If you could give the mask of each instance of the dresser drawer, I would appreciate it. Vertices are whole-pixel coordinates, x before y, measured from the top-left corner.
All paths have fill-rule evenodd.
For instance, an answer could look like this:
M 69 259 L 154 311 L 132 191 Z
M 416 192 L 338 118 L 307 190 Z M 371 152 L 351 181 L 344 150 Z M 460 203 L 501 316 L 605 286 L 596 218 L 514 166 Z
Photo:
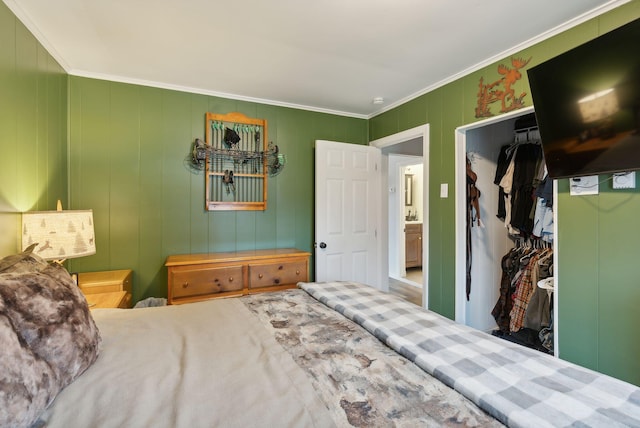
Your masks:
M 171 285 L 171 299 L 177 299 L 196 296 L 211 295 L 236 291 L 240 292 L 243 288 L 243 269 L 241 265 L 235 266 L 216 267 L 209 265 L 199 265 L 195 266 L 189 266 L 172 268 L 169 272 L 169 282 Z
M 78 273 L 78 285 L 84 294 L 108 293 L 111 292 L 124 291 L 128 293 L 132 293 L 132 270 L 115 270 L 113 271 L 92 272 Z
M 266 287 L 297 284 L 297 282 L 308 280 L 307 265 L 306 260 L 296 260 L 294 261 L 284 261 L 276 263 L 254 264 L 249 264 L 249 289 L 253 289 Z

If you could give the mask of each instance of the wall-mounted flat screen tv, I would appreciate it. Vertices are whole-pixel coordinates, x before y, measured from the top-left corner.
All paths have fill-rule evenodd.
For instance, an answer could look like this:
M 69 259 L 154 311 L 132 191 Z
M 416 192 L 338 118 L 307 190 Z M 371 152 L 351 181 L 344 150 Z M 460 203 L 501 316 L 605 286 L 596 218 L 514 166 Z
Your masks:
M 548 173 L 551 178 L 561 178 L 640 170 L 640 18 L 634 21 L 529 69 L 528 75 Z

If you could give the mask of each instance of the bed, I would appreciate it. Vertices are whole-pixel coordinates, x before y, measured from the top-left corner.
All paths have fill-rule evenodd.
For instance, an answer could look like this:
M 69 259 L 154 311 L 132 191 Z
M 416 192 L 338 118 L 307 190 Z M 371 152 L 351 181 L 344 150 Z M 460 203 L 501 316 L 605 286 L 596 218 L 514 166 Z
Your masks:
M 20 272 L 6 272 L 0 262 L 1 331 L 3 343 L 10 335 L 7 324 L 17 336 L 22 325 L 27 333 L 18 350 L 2 346 L 0 393 L 0 425 L 64 427 L 179 427 L 218 426 L 230 427 L 433 426 L 640 426 L 640 392 L 637 387 L 470 329 L 365 285 L 351 282 L 325 283 L 301 283 L 297 289 L 181 305 L 135 309 L 87 309 L 82 296 L 62 268 L 42 263 L 32 256 L 22 256 Z M 26 382 L 24 388 L 31 400 L 14 400 L 19 393 L 7 394 L 7 385 L 16 385 L 21 378 L 38 379 L 32 372 L 19 372 L 35 365 L 28 362 L 47 361 L 50 391 L 38 399 L 42 383 Z M 35 320 L 25 314 L 38 308 L 12 309 L 22 295 L 38 301 L 38 306 L 48 306 L 35 294 L 54 300 L 53 308 L 65 308 L 60 320 L 50 310 L 44 320 L 46 327 L 34 328 Z M 53 343 L 46 335 L 53 334 L 57 344 L 73 336 L 70 357 L 59 346 L 48 352 Z M 56 333 L 50 324 L 62 325 L 70 320 L 72 334 Z M 18 351 L 32 351 L 32 359 L 15 357 Z M 26 275 L 28 291 L 20 289 Z M 65 367 L 57 370 L 50 369 L 58 363 Z M 16 414 L 22 402 L 23 414 Z

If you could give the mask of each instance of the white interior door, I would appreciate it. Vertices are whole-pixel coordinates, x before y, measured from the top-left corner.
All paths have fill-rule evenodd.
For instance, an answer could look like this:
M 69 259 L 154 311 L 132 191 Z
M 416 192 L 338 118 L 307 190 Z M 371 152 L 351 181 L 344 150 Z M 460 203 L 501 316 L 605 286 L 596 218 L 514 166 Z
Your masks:
M 361 282 L 378 288 L 382 286 L 380 235 L 379 234 L 381 218 L 380 189 L 380 149 L 370 146 L 359 145 L 317 140 L 315 152 L 315 239 L 316 281 L 351 280 Z

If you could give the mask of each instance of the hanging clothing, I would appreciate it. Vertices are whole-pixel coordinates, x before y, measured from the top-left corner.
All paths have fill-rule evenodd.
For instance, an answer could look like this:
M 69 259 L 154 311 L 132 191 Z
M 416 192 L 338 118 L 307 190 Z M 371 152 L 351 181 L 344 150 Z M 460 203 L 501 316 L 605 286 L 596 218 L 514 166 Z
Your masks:
M 537 262 L 537 266 L 534 271 L 538 279 L 534 279 L 532 274 L 532 281 L 534 285 L 534 290 L 528 305 L 527 305 L 523 322 L 524 327 L 538 331 L 549 326 L 551 321 L 550 304 L 551 293 L 548 286 L 549 280 L 553 281 L 552 272 L 553 255 L 552 251 L 547 251 L 541 255 Z
M 472 169 L 470 160 L 467 157 L 466 162 L 466 173 L 467 177 L 466 181 L 467 211 L 467 239 L 466 245 L 467 249 L 466 268 L 466 297 L 468 302 L 470 297 L 471 287 L 472 248 L 471 241 L 471 229 L 477 221 L 478 226 L 481 226 L 479 199 L 481 194 L 480 190 L 476 188 L 477 175 Z
M 553 252 L 551 248 L 541 248 L 535 249 L 528 246 L 518 245 L 505 254 L 501 261 L 502 273 L 500 283 L 500 295 L 491 313 L 500 331 L 506 334 L 517 332 L 523 328 L 535 330 L 536 334 L 543 328 L 550 325 L 549 298 L 546 290 L 542 290 L 539 296 L 536 284 L 544 280 L 552 279 L 553 265 Z
M 518 271 L 518 260 L 520 256 L 520 251 L 514 247 L 501 260 L 502 273 L 500 283 L 500 295 L 491 313 L 497 324 L 501 332 L 509 332 L 510 317 L 509 316 L 513 303 L 512 296 L 513 291 L 512 284 Z
M 511 145 L 503 145 L 500 150 L 497 162 L 496 172 L 494 178 L 494 184 L 499 186 L 498 204 L 496 217 L 504 222 L 506 216 L 505 197 L 505 193 L 503 189 L 500 185 L 502 179 L 506 173 L 511 161 L 511 156 L 507 154 L 508 149 Z
M 553 180 L 550 179 L 546 173 L 546 167 L 545 170 L 545 175 L 543 180 L 536 189 L 535 195 L 537 199 L 534 217 L 534 221 L 532 235 L 547 242 L 553 242 L 554 237 L 553 226 Z
M 512 205 L 510 223 L 512 227 L 519 230 L 526 236 L 532 233 L 533 226 L 533 219 L 530 215 L 534 202 L 534 191 L 538 184 L 536 179 L 542 158 L 542 150 L 539 144 L 526 143 L 519 146 L 514 156 L 514 169 L 511 194 L 512 198 Z
M 549 326 L 542 329 L 539 334 L 539 338 L 543 347 L 547 349 L 552 354 L 554 350 L 554 335 L 553 330 L 554 332 L 553 317 L 553 300 L 551 297 L 549 306 L 550 318 L 550 322 Z
M 504 222 L 509 234 L 517 236 L 520 232 L 519 230 L 512 228 L 511 223 L 512 199 L 512 193 L 513 177 L 515 169 L 515 154 L 517 151 L 517 147 L 515 147 L 504 175 L 499 184 L 503 190 L 505 203 L 505 209 Z
M 522 271 L 517 284 L 516 285 L 516 290 L 513 297 L 513 306 L 510 313 L 510 332 L 518 332 L 523 326 L 524 317 L 526 309 L 533 291 L 532 275 L 532 271 L 539 256 L 536 253 L 526 255 L 526 258 L 521 259 Z
M 497 162 L 494 183 L 500 187 L 497 217 L 503 220 L 510 235 L 527 237 L 532 234 L 536 209 L 536 197 L 534 193 L 546 172 L 537 124 L 534 113 L 516 119 L 514 133 L 514 140 L 511 144 L 501 147 Z
M 551 207 L 546 206 L 545 200 L 541 198 L 538 198 L 536 203 L 532 234 L 533 236 L 541 239 L 547 242 L 553 242 L 553 211 Z

